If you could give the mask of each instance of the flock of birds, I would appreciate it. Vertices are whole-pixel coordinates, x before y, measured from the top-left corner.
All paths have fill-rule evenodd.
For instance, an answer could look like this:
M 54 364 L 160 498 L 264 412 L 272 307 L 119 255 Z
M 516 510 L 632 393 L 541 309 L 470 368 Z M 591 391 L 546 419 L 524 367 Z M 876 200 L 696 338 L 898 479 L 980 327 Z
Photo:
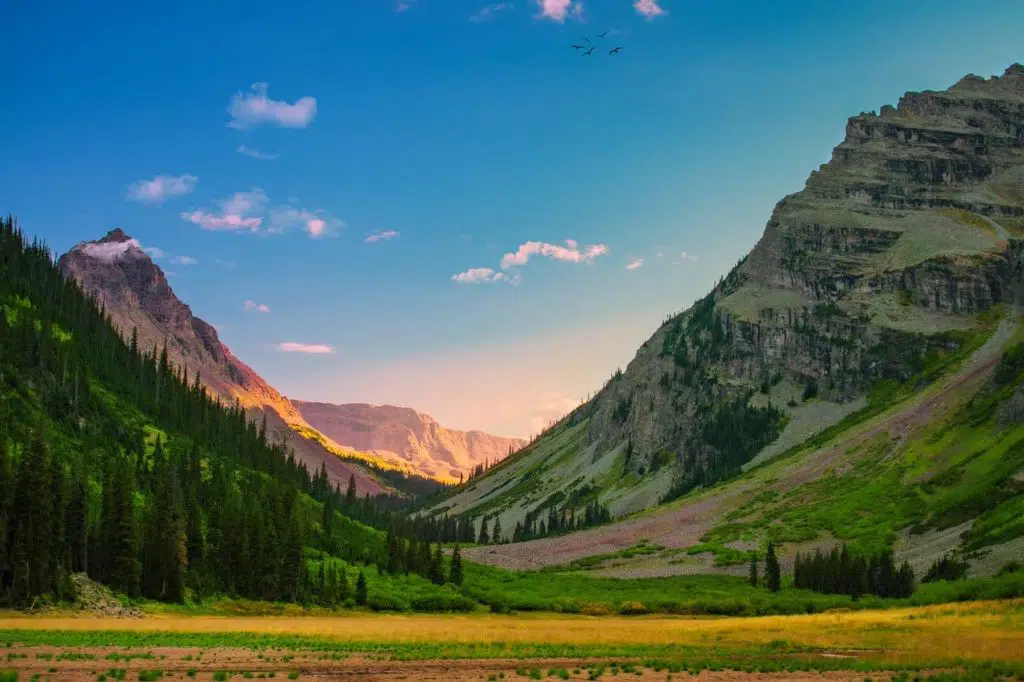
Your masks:
M 593 53 L 596 48 L 588 37 L 583 38 L 585 44 L 574 44 L 570 46 L 580 52 L 581 51 L 581 56 L 588 56 Z M 609 50 L 609 55 L 615 55 L 622 51 L 623 48 L 620 45 Z M 611 31 L 605 31 L 605 32 L 597 35 L 596 37 L 603 40 Z

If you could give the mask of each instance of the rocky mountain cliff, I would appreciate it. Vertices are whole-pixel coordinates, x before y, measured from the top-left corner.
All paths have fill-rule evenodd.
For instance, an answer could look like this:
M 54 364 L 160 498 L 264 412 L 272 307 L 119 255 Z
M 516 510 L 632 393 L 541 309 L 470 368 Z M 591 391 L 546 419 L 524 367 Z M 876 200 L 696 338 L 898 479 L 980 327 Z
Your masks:
M 498 462 L 527 443 L 521 439 L 495 436 L 479 431 L 459 431 L 446 429 L 431 417 L 408 408 L 387 405 L 351 404 L 340 405 L 292 400 L 293 404 L 308 423 L 336 442 L 412 468 L 420 473 L 440 480 L 457 481 L 461 477 L 467 478 L 476 465 Z
M 904 381 L 968 341 L 997 304 L 1019 304 L 1024 254 L 1024 68 L 1019 64 L 988 80 L 970 74 L 944 92 L 908 92 L 897 105 L 852 117 L 830 161 L 811 174 L 803 190 L 778 202 L 757 245 L 711 292 L 685 312 L 670 317 L 639 350 L 624 372 L 617 372 L 600 392 L 518 457 L 462 490 L 433 511 L 500 516 L 503 529 L 511 528 L 528 513 L 597 497 L 618 515 L 644 508 L 729 476 L 796 445 L 865 406 L 867 393 L 882 380 Z
M 261 413 L 267 415 L 268 431 L 287 441 L 298 457 L 313 473 L 326 463 L 331 481 L 345 487 L 351 475 L 355 474 L 358 491 L 376 494 L 385 489 L 382 483 L 363 467 L 332 454 L 320 443 L 297 433 L 295 428 L 312 431 L 295 406 L 234 355 L 220 340 L 213 326 L 193 315 L 189 307 L 178 299 L 161 270 L 140 247 L 139 243 L 116 228 L 100 240 L 80 243 L 58 259 L 58 266 L 64 275 L 76 279 L 84 290 L 102 301 L 107 313 L 127 340 L 136 329 L 139 347 L 146 350 L 166 344 L 170 360 L 177 366 L 184 366 L 193 377 L 198 373 L 207 389 L 227 402 L 237 401 L 254 415 Z

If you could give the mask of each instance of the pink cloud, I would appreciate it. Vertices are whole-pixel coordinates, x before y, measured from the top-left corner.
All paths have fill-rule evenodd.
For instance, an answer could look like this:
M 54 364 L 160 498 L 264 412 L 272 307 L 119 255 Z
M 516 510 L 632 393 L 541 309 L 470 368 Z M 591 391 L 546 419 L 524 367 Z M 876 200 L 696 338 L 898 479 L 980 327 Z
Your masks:
M 242 129 L 263 124 L 275 124 L 280 127 L 293 128 L 305 128 L 310 124 L 317 112 L 317 103 L 315 98 L 307 96 L 301 98 L 292 104 L 282 101 L 271 100 L 267 95 L 268 83 L 254 83 L 248 93 L 236 92 L 227 110 L 233 119 L 227 124 L 231 128 Z
M 273 207 L 269 213 L 270 225 L 270 231 L 278 233 L 297 227 L 306 232 L 310 238 L 316 239 L 329 236 L 336 236 L 337 230 L 344 226 L 343 222 L 318 209 L 314 211 L 289 205 Z
M 400 233 L 394 230 L 390 230 L 380 231 L 378 230 L 367 236 L 364 240 L 365 243 L 374 243 L 380 241 L 391 240 L 399 237 Z
M 227 230 L 231 231 L 244 230 L 256 231 L 262 226 L 263 218 L 259 216 L 264 212 L 268 199 L 265 193 L 257 186 L 246 192 L 238 192 L 225 199 L 215 202 L 220 205 L 220 214 L 204 210 L 195 210 L 188 212 L 183 212 L 179 215 L 183 220 L 199 225 L 202 229 L 213 230 Z
M 633 5 L 637 12 L 649 19 L 666 14 L 667 12 L 658 4 L 660 0 L 636 0 Z
M 627 264 L 625 269 L 630 271 L 638 269 L 644 266 L 644 262 L 645 262 L 643 258 L 632 258 L 628 264 Z
M 181 218 L 187 222 L 191 222 L 207 230 L 227 230 L 232 231 L 246 229 L 257 231 L 264 219 L 257 217 L 248 218 L 231 214 L 220 216 L 198 210 L 194 211 L 181 213 Z
M 576 240 L 565 240 L 566 247 L 539 241 L 529 241 L 519 246 L 517 252 L 504 254 L 500 262 L 502 269 L 511 267 L 525 265 L 532 255 L 539 255 L 561 261 L 572 262 L 591 262 L 596 258 L 609 252 L 608 247 L 602 244 L 590 245 L 581 251 Z
M 583 8 L 582 0 L 577 0 L 574 4 L 573 0 L 535 0 L 540 9 L 539 18 L 546 18 L 561 23 L 571 14 L 576 17 L 582 14 Z
M 335 352 L 334 348 L 328 345 L 320 344 L 307 344 L 292 342 L 281 342 L 274 347 L 281 352 L 293 352 L 309 354 L 332 354 Z
M 243 304 L 243 310 L 250 312 L 270 313 L 269 307 L 264 304 L 258 304 L 251 300 L 246 300 Z

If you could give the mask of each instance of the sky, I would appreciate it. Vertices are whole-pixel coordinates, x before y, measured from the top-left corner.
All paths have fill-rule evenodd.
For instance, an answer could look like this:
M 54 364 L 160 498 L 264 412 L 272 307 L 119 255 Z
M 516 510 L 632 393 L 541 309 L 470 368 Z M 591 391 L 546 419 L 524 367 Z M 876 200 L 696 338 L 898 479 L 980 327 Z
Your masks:
M 735 1 L 725 0 L 393 0 L 112 3 L 10 1 L 0 7 L 7 57 L 0 66 L 6 105 L 0 109 L 0 207 L 59 254 L 118 226 L 145 246 L 194 313 L 213 324 L 231 350 L 291 399 L 411 406 L 451 427 L 526 437 L 578 404 L 628 361 L 667 315 L 688 307 L 757 242 L 777 200 L 796 191 L 842 140 L 847 117 L 894 103 L 907 90 L 944 89 L 966 74 L 995 75 L 1024 57 L 1024 4 L 1016 0 Z

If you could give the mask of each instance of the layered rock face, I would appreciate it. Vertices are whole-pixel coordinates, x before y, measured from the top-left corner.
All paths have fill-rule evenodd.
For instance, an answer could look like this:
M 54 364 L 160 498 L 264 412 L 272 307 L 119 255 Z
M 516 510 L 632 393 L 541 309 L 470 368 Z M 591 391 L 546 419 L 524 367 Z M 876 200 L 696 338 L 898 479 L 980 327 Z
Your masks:
M 527 444 L 522 439 L 494 436 L 478 431 L 459 431 L 446 429 L 429 416 L 407 408 L 386 405 L 350 404 L 339 405 L 293 400 L 295 406 L 306 421 L 336 442 L 382 457 L 399 464 L 406 465 L 423 474 L 441 480 L 455 481 L 462 477 L 466 478 L 476 465 L 496 462 Z
M 628 470 L 641 475 L 674 461 L 676 480 L 697 482 L 710 471 L 743 462 L 779 435 L 789 414 L 812 397 L 847 405 L 880 378 L 906 379 L 921 369 L 926 352 L 954 349 L 978 322 L 978 315 L 999 304 L 1016 305 L 1021 292 L 1024 240 L 1024 67 L 1014 64 L 1002 76 L 985 79 L 969 75 L 946 91 L 910 93 L 878 113 L 863 113 L 849 120 L 844 141 L 834 149 L 831 161 L 812 173 L 803 190 L 778 202 L 758 244 L 704 300 L 666 322 L 641 348 L 624 373 L 614 376 L 597 396 L 568 417 L 572 424 L 588 419 L 586 443 L 598 457 L 625 446 Z
M 84 290 L 102 301 L 107 313 L 126 339 L 136 330 L 139 345 L 143 350 L 160 349 L 166 342 L 169 358 L 175 365 L 187 368 L 190 377 L 198 376 L 209 391 L 231 405 L 237 401 L 255 417 L 261 413 L 267 416 L 268 430 L 279 438 L 283 438 L 313 473 L 326 463 L 331 480 L 345 488 L 351 475 L 355 475 L 358 491 L 376 494 L 382 491 L 381 483 L 363 468 L 340 459 L 316 442 L 298 435 L 291 427 L 309 427 L 293 404 L 232 353 L 220 340 L 214 327 L 191 313 L 191 309 L 177 298 L 161 270 L 140 247 L 138 242 L 116 228 L 98 241 L 80 243 L 59 259 L 58 265 L 65 276 L 74 278 Z

